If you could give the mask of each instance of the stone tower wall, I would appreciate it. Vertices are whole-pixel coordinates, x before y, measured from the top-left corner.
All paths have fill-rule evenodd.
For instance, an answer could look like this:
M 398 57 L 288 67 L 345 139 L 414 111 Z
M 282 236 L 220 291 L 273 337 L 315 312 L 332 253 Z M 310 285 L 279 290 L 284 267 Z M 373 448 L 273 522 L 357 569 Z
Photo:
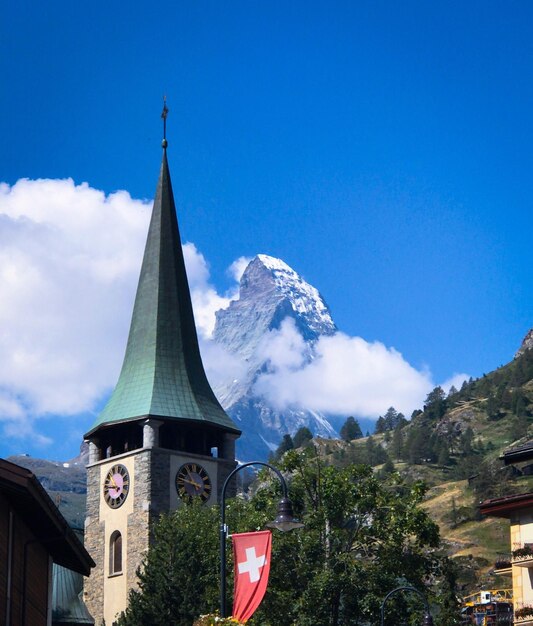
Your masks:
M 87 498 L 84 543 L 87 550 L 95 562 L 96 566 L 91 572 L 90 576 L 84 579 L 84 601 L 89 612 L 95 621 L 95 626 L 101 626 L 103 618 L 103 611 L 102 592 L 104 584 L 104 569 L 105 547 L 104 523 L 99 521 L 100 466 L 94 466 L 87 469 Z
M 111 626 L 116 615 L 126 608 L 129 591 L 138 587 L 137 571 L 141 566 L 153 538 L 153 525 L 162 513 L 168 513 L 180 505 L 175 486 L 175 476 L 181 464 L 192 461 L 202 464 L 208 471 L 214 484 L 213 497 L 208 504 L 214 504 L 220 501 L 222 487 L 226 478 L 236 465 L 233 460 L 194 455 L 158 448 L 144 448 L 97 462 L 88 468 L 87 516 L 85 530 L 85 546 L 97 564 L 84 586 L 84 600 L 89 611 L 95 620 L 95 626 L 101 626 L 104 617 L 107 625 Z M 108 509 L 102 496 L 103 479 L 110 466 L 118 463 L 126 465 L 130 474 L 131 488 L 124 505 L 118 509 Z M 109 536 L 116 528 L 124 535 L 122 574 L 110 576 L 107 568 Z M 227 497 L 234 496 L 235 486 L 231 485 L 227 492 Z

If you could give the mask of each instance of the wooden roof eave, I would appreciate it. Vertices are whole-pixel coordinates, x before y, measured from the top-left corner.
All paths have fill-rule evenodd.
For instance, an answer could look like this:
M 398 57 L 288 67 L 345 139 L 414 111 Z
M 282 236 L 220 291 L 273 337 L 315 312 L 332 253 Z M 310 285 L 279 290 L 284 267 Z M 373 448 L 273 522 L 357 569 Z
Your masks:
M 487 500 L 480 504 L 480 512 L 484 515 L 506 518 L 510 518 L 515 511 L 526 509 L 533 509 L 533 492 L 529 492 L 524 494 L 513 495 Z
M 56 563 L 86 576 L 90 575 L 90 569 L 96 565 L 83 545 L 53 502 L 34 474 L 29 470 L 4 460 L 0 458 L 0 491 L 10 502 L 15 510 L 24 517 L 25 522 L 35 535 L 36 539 L 40 541 L 47 549 Z

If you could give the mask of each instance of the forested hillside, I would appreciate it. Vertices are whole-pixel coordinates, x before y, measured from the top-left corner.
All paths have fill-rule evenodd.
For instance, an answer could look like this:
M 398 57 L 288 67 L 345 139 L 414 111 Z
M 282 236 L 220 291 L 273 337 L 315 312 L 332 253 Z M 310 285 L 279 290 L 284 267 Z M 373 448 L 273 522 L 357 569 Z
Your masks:
M 439 386 L 428 394 L 423 408 L 414 412 L 409 420 L 392 407 L 377 421 L 375 432 L 364 437 L 355 418 L 349 418 L 341 431 L 342 440 L 314 438 L 314 443 L 328 462 L 337 467 L 345 467 L 352 463 L 371 464 L 377 473 L 386 474 L 396 471 L 413 481 L 423 479 L 430 487 L 424 506 L 439 525 L 449 551 L 458 566 L 460 583 L 465 591 L 482 582 L 491 585 L 508 585 L 509 581 L 501 580 L 492 573 L 494 562 L 509 551 L 508 522 L 494 518 L 482 519 L 478 507 L 479 501 L 507 494 L 533 490 L 533 478 L 525 468 L 504 467 L 499 457 L 505 449 L 520 445 L 533 436 L 533 350 L 528 349 L 518 354 L 512 362 L 478 379 L 465 382 L 460 390 L 452 388 L 447 395 Z M 279 453 L 290 449 L 292 441 L 285 436 Z
M 507 521 L 493 518 L 481 519 L 478 508 L 480 500 L 507 494 L 533 490 L 533 476 L 523 469 L 504 467 L 499 457 L 506 448 L 520 445 L 533 436 L 533 349 L 520 351 L 512 362 L 478 379 L 466 382 L 459 391 L 452 388 L 447 395 L 439 386 L 430 392 L 423 407 L 407 418 L 392 407 L 378 419 L 374 433 L 364 435 L 356 419 L 349 417 L 341 430 L 341 439 L 314 438 L 310 428 L 303 427 L 292 437 L 285 434 L 278 450 L 271 460 L 275 461 L 290 449 L 314 445 L 322 458 L 330 465 L 345 468 L 354 463 L 371 465 L 378 474 L 399 473 L 412 482 L 423 479 L 429 487 L 424 506 L 431 516 L 439 525 L 449 553 L 458 565 L 459 581 L 465 591 L 483 582 L 491 586 L 509 584 L 491 574 L 495 561 L 509 550 Z M 53 463 L 23 456 L 10 459 L 33 470 L 72 524 L 81 527 L 85 508 L 85 475 L 82 457 L 69 464 Z

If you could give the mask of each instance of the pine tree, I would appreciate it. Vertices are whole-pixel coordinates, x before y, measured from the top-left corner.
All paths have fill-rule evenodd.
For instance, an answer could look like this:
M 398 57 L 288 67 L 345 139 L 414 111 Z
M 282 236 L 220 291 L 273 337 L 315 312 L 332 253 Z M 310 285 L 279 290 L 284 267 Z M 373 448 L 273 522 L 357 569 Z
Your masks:
M 208 608 L 215 609 L 217 601 L 212 589 L 217 589 L 218 579 L 215 563 L 218 550 L 218 535 L 217 531 L 218 513 L 216 507 L 204 507 L 199 501 L 191 504 L 182 504 L 177 511 L 160 517 L 154 529 L 154 542 L 145 559 L 139 574 L 139 589 L 130 591 L 127 609 L 116 623 L 120 626 L 189 626 L 200 613 L 205 613 Z M 202 549 L 197 549 L 200 542 Z
M 385 420 L 383 416 L 379 416 L 378 420 L 376 422 L 374 433 L 375 434 L 381 434 L 385 432 L 386 430 L 386 425 Z
M 363 435 L 360 427 L 358 422 L 355 418 L 350 416 L 343 425 L 340 430 L 340 436 L 344 441 L 348 442 L 354 439 L 362 438 Z
M 312 441 L 313 435 L 309 428 L 303 426 L 298 429 L 293 438 L 293 448 L 300 448 L 304 446 L 307 442 Z
M 445 414 L 447 407 L 445 393 L 441 387 L 437 386 L 429 393 L 425 401 L 424 410 L 426 417 L 437 420 L 441 418 Z
M 438 459 L 437 461 L 438 465 L 445 467 L 450 465 L 451 460 L 449 448 L 447 442 L 443 441 L 441 444 L 438 454 Z
M 461 438 L 461 450 L 464 455 L 468 455 L 472 453 L 472 445 L 474 434 L 472 428 L 468 427 L 464 433 Z
M 393 455 L 396 460 L 400 460 L 403 458 L 404 438 L 404 434 L 402 431 L 402 427 L 400 424 L 394 429 L 391 446 L 391 451 Z
M 275 453 L 275 459 L 279 459 L 288 451 L 294 449 L 294 444 L 292 438 L 289 434 L 285 434 L 277 449 Z
M 395 468 L 394 463 L 390 460 L 392 459 L 388 458 L 381 469 L 381 473 L 384 474 L 390 474 L 394 472 Z

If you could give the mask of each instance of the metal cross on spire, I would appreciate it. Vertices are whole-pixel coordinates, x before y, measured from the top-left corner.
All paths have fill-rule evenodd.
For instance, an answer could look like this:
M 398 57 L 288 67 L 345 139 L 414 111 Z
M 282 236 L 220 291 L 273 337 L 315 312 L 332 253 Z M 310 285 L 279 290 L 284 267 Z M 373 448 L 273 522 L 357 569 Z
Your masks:
M 165 150 L 168 145 L 168 143 L 166 137 L 166 122 L 169 110 L 166 103 L 166 94 L 164 97 L 164 102 L 163 109 L 161 115 L 162 120 L 163 118 L 163 138 L 162 145 Z

